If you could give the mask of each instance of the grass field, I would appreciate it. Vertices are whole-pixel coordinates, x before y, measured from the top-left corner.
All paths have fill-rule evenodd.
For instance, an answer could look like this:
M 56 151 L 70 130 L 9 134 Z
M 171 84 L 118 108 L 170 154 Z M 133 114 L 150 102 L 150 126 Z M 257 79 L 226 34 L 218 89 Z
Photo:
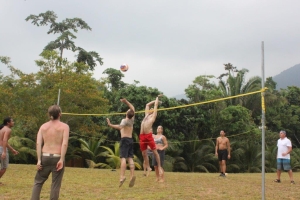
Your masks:
M 218 177 L 217 173 L 165 173 L 165 183 L 155 183 L 155 172 L 151 172 L 149 177 L 144 177 L 142 171 L 136 171 L 137 178 L 135 186 L 131 188 L 128 187 L 129 181 L 129 170 L 126 171 L 127 179 L 121 188 L 118 187 L 119 183 L 119 170 L 115 171 L 104 169 L 66 168 L 63 180 L 60 196 L 60 200 L 85 200 L 108 199 L 114 200 L 117 199 L 171 199 L 175 200 L 204 199 L 214 200 L 219 199 L 261 199 L 261 174 L 257 173 L 252 174 L 228 174 L 227 178 Z M 5 184 L 0 186 L 0 200 L 13 200 L 30 199 L 34 176 L 35 176 L 35 165 L 22 165 L 10 164 L 8 170 L 1 180 Z M 291 185 L 287 173 L 283 173 L 281 179 L 282 183 L 275 183 L 272 181 L 276 178 L 275 173 L 268 173 L 265 177 L 265 199 L 300 199 L 300 173 L 294 173 L 294 179 L 297 185 Z M 51 177 L 46 181 L 41 194 L 41 199 L 49 199 L 49 193 L 51 181 Z

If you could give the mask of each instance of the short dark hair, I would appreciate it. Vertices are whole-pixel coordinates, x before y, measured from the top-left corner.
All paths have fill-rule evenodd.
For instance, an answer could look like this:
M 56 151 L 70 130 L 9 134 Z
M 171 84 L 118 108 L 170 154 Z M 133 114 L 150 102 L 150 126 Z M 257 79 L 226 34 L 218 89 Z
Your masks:
M 130 108 L 126 114 L 129 119 L 131 119 L 135 114 L 135 112 L 131 109 Z
M 59 116 L 61 112 L 61 108 L 57 105 L 53 105 L 48 108 L 48 113 L 51 119 L 54 120 L 58 119 Z

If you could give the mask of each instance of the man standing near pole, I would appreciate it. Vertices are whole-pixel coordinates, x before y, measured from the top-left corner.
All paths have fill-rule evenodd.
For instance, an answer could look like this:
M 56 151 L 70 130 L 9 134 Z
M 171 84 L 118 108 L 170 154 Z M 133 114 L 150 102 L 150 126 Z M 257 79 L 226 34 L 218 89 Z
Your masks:
M 295 183 L 293 179 L 293 175 L 290 163 L 290 154 L 292 150 L 292 146 L 291 142 L 286 136 L 286 132 L 282 130 L 279 134 L 280 139 L 278 139 L 277 144 L 278 149 L 277 156 L 277 179 L 276 179 L 273 181 L 279 183 L 281 182 L 280 178 L 282 169 L 283 170 L 288 171 L 288 172 L 290 179 L 291 184 L 295 184 Z

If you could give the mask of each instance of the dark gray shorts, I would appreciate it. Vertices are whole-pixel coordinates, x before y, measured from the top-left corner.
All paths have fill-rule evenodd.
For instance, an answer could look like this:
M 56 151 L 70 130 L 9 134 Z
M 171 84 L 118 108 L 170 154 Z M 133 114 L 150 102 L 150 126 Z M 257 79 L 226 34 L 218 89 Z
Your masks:
M 228 150 L 226 149 L 222 149 L 224 150 L 218 150 L 218 159 L 219 161 L 226 160 L 227 162 L 228 156 Z
M 165 150 L 157 150 L 157 151 L 159 155 L 161 166 L 162 168 L 164 163 L 165 157 Z M 158 165 L 154 155 L 153 153 L 152 158 L 152 164 L 153 166 L 157 166 Z
M 122 139 L 121 137 L 120 146 L 120 158 L 131 158 L 135 157 L 133 155 L 133 140 L 132 138 L 124 137 Z

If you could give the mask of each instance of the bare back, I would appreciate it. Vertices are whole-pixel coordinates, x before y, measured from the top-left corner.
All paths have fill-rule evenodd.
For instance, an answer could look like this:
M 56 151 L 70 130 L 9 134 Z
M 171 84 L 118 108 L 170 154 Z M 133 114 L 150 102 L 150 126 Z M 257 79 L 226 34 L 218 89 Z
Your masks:
M 57 120 L 52 120 L 54 121 L 50 121 L 42 125 L 40 129 L 39 134 L 41 134 L 43 142 L 42 152 L 46 153 L 57 154 L 61 154 L 61 149 L 63 141 L 64 135 L 65 134 L 69 134 L 69 129 L 68 125 L 64 123 Z
M 218 137 L 217 140 L 217 148 L 220 150 L 228 149 L 229 145 L 229 139 L 226 137 Z
M 132 138 L 133 126 L 134 121 L 134 117 L 131 119 L 126 118 L 122 120 L 120 125 L 122 128 L 120 129 L 121 137 L 121 138 L 125 137 Z

